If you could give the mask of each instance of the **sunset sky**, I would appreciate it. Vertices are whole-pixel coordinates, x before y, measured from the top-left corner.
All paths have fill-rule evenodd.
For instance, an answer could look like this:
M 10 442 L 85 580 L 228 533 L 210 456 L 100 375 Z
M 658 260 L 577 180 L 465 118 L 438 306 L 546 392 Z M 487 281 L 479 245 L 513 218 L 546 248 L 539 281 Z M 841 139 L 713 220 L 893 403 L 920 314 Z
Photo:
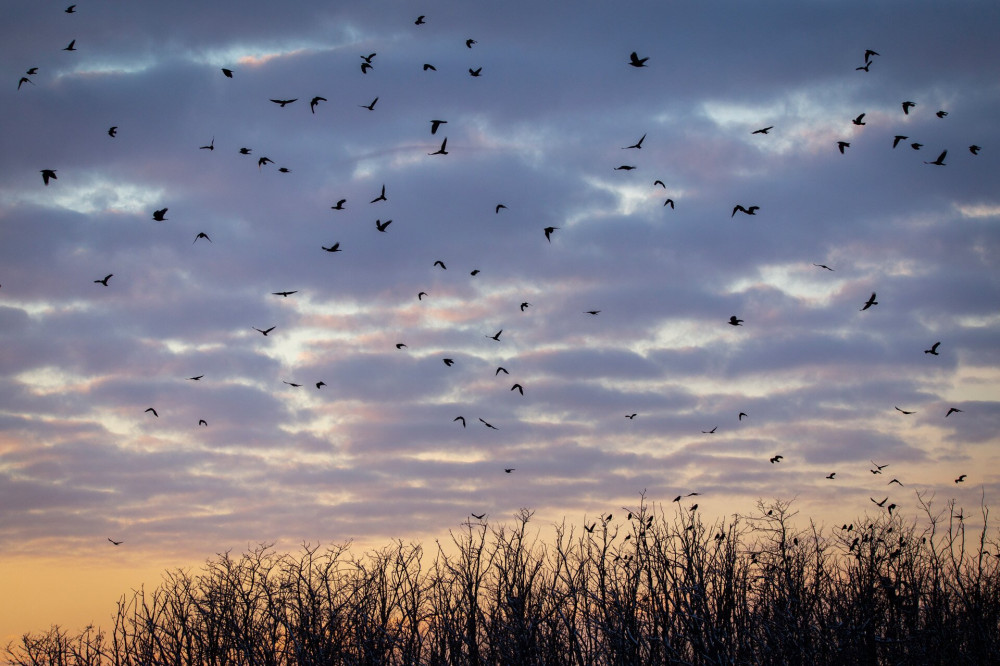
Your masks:
M 917 494 L 975 509 L 1000 497 L 1000 49 L 1000 4 L 984 2 L 364 2 L 78 2 L 9 0 L 0 17 L 0 316 L 0 646 L 23 631 L 108 622 L 117 597 L 169 567 L 194 567 L 214 554 L 262 542 L 379 544 L 443 540 L 474 511 L 500 521 L 529 506 L 540 528 L 565 519 L 574 525 L 645 498 L 671 512 L 675 495 L 696 492 L 706 519 L 752 510 L 756 499 L 794 498 L 801 515 L 828 524 L 878 510 L 868 498 L 886 496 L 916 518 Z

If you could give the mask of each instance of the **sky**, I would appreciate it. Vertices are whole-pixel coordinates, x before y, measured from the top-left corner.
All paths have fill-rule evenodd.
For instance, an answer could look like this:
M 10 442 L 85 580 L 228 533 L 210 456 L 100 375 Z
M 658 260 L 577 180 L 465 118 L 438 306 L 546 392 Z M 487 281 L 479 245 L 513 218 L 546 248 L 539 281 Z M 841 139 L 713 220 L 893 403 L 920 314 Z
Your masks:
M 366 2 L 78 2 L 16 0 L 3 4 L 0 56 L 8 82 L 0 90 L 0 586 L 0 639 L 50 625 L 108 624 L 117 597 L 171 569 L 256 544 L 434 542 L 478 512 L 500 521 L 527 506 L 540 526 L 591 519 L 647 499 L 670 513 L 674 496 L 694 491 L 706 519 L 751 511 L 757 499 L 792 498 L 802 515 L 830 525 L 875 510 L 869 499 L 885 496 L 916 517 L 919 496 L 972 508 L 1000 492 L 1000 127 L 999 5 L 994 2 Z

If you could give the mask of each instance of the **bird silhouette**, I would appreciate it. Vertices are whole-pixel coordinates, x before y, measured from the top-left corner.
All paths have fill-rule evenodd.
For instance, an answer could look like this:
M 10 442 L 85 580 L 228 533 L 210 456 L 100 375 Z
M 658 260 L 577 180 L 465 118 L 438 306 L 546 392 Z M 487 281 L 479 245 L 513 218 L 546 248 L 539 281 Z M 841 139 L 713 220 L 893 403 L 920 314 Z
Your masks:
M 982 150 L 980 146 L 974 144 L 969 146 L 969 151 L 974 155 L 978 155 L 979 151 Z
M 924 163 L 933 165 L 944 166 L 944 160 L 948 150 L 944 150 L 937 158 L 936 160 L 932 161 L 925 161 Z
M 739 412 L 738 417 L 738 421 L 742 421 L 742 418 L 747 417 L 748 417 L 748 414 L 744 412 Z
M 495 373 L 495 376 L 498 376 L 501 371 L 508 375 L 509 375 L 509 373 L 504 367 L 500 366 L 499 365 Z
M 269 328 L 264 330 L 256 328 L 257 327 L 252 327 L 254 331 L 255 330 L 261 333 L 262 335 L 266 336 L 277 327 L 273 326 Z
M 843 154 L 845 153 L 845 148 L 850 147 L 851 143 L 844 141 L 838 141 L 837 143 L 840 153 Z
M 599 315 L 598 314 L 602 311 L 598 310 L 590 310 L 583 313 L 588 314 L 589 314 L 593 316 Z
M 63 49 L 65 51 L 74 51 L 76 50 L 75 45 L 75 39 L 70 42 L 68 46 Z
M 875 463 L 872 459 L 871 464 L 877 468 L 875 469 L 881 470 L 889 466 L 889 464 L 881 464 Z
M 379 201 L 387 201 L 386 194 L 386 188 L 384 183 L 381 188 L 381 194 L 369 202 L 371 203 L 375 203 Z
M 593 533 L 597 523 L 595 522 L 590 525 L 591 526 L 584 525 L 584 527 L 585 531 L 589 533 Z
M 741 319 L 739 319 L 736 315 L 732 315 L 728 321 L 729 324 L 733 326 L 737 326 L 741 325 L 745 321 Z
M 937 350 L 941 342 L 939 341 L 933 344 L 929 349 L 924 350 L 924 354 L 939 355 Z
M 513 473 L 511 472 L 516 471 L 516 468 L 504 468 L 504 472 L 508 474 Z
M 834 479 L 836 472 L 833 472 L 831 473 L 824 478 L 830 479 Z
M 862 113 L 852 120 L 852 124 L 859 126 L 863 126 L 867 124 L 863 121 L 863 119 L 866 114 Z
M 326 386 L 326 383 L 323 381 L 319 381 L 315 383 L 316 388 L 319 389 L 324 386 Z
M 284 383 L 294 388 L 297 388 L 302 386 L 301 384 L 297 383 L 290 382 L 283 380 L 282 379 L 283 383 Z
M 734 208 L 730 217 L 734 217 L 737 212 L 741 212 L 748 215 L 755 215 L 757 210 L 759 210 L 759 206 L 754 205 L 747 207 L 738 204 Z
M 94 279 L 94 283 L 102 284 L 104 286 L 108 286 L 108 281 L 112 276 L 113 278 L 113 274 L 107 274 L 103 279 L 95 280 Z
M 770 461 L 772 464 L 780 462 L 783 458 L 783 456 L 781 455 L 775 455 L 770 458 Z
M 630 55 L 630 59 L 628 64 L 634 67 L 645 67 L 645 64 L 649 57 L 639 58 L 637 52 L 633 51 Z
M 471 49 L 473 45 L 477 43 L 475 40 L 470 38 L 466 40 L 465 45 L 466 43 L 467 48 Z
M 444 120 L 433 119 L 430 121 L 431 125 L 431 131 L 432 135 L 437 133 L 436 132 L 440 126 L 440 125 L 448 123 Z
M 894 483 L 900 486 L 901 487 L 903 487 L 903 485 L 897 478 L 893 478 L 890 482 L 887 483 L 887 485 L 891 485 Z
M 329 101 L 324 97 L 316 96 L 311 99 L 310 104 L 311 113 L 315 114 L 315 108 L 320 101 Z
M 448 153 L 446 149 L 447 137 L 443 141 L 440 148 L 436 151 L 432 153 L 428 153 L 428 155 L 447 155 Z
M 502 329 L 495 334 L 491 336 L 489 335 L 484 336 L 491 339 L 492 339 L 499 342 L 499 340 L 500 336 L 503 331 Z
M 43 169 L 39 171 L 42 175 L 44 185 L 48 187 L 50 179 L 57 179 L 56 170 L 52 169 Z
M 454 364 L 454 360 L 450 358 L 444 358 L 443 361 L 446 366 L 450 367 Z
M 497 203 L 495 207 L 495 214 L 499 214 L 500 210 L 503 209 L 507 209 L 507 206 L 501 203 Z
M 377 54 L 378 53 L 372 53 L 366 56 L 364 55 L 359 56 L 365 61 L 365 62 L 371 64 L 372 60 Z
M 904 114 L 908 115 L 911 108 L 917 105 L 911 101 L 905 101 L 901 104 Z
M 967 476 L 966 474 L 962 474 L 957 478 L 954 480 L 955 484 L 963 483 Z
M 269 99 L 274 103 L 278 104 L 282 109 L 287 105 L 296 101 L 297 101 L 297 97 L 292 99 L 283 100 L 275 99 Z
M 813 265 L 817 267 L 819 267 L 829 271 L 834 271 L 834 269 L 833 269 L 828 266 L 824 264 L 818 264 L 814 263 Z
M 549 227 L 545 227 L 543 231 L 547 241 L 551 242 L 551 234 L 556 230 L 560 228 L 551 226 Z
M 905 415 L 909 415 L 915 413 L 914 411 L 910 411 L 904 410 L 900 408 L 897 406 L 895 406 L 895 409 Z
M 107 540 L 112 544 L 115 546 L 119 546 L 123 543 L 122 539 L 117 541 L 112 539 L 112 538 L 108 537 Z M 75 8 L 75 5 L 71 6 Z
M 629 146 L 621 148 L 624 149 L 642 149 L 642 143 L 646 137 L 645 133 L 637 142 Z
M 923 144 L 915 142 L 910 144 L 912 149 L 915 150 L 921 150 L 919 149 L 923 147 Z
M 875 504 L 880 507 L 884 507 L 889 498 L 887 497 L 882 500 L 883 501 L 878 501 L 873 498 L 870 497 L 870 500 Z
M 675 209 L 674 200 L 669 198 L 664 202 L 664 206 L 668 206 L 669 205 L 671 209 Z
M 189 377 L 188 380 L 193 381 L 197 381 L 201 380 L 204 376 L 205 375 L 199 375 L 197 376 Z
M 520 305 L 520 309 L 523 313 L 524 312 L 526 308 L 530 307 L 532 305 L 528 302 L 522 302 Z
M 286 297 L 293 294 L 297 293 L 297 289 L 292 291 L 291 291 L 272 292 L 272 295 Z
M 252 149 L 245 147 L 243 147 L 239 149 L 239 153 L 243 155 L 249 155 L 252 153 Z
M 225 77 L 229 78 L 233 78 L 233 70 L 226 68 L 221 68 L 221 70 Z
M 143 410 L 147 413 L 152 413 L 154 417 L 158 418 L 158 414 L 156 410 L 152 407 Z
M 341 251 L 340 248 L 340 243 L 336 242 L 330 247 L 321 246 L 323 250 L 327 251 L 332 253 Z
M 359 105 L 360 107 L 368 109 L 369 111 L 373 111 L 376 104 L 379 98 L 380 97 L 377 97 L 373 99 L 373 100 L 370 104 L 366 105 Z
M 258 159 L 258 166 L 259 170 L 262 166 L 269 164 L 274 164 L 273 160 L 265 156 L 263 156 Z
M 636 167 L 632 165 L 621 165 L 619 166 L 614 168 L 613 170 L 617 170 L 630 171 L 636 169 Z
M 195 240 L 192 242 L 195 243 L 200 239 L 203 238 L 209 241 L 210 242 L 212 242 L 209 236 L 204 232 L 199 232 L 196 236 Z
M 892 146 L 893 150 L 898 145 L 900 141 L 909 139 L 907 138 L 909 137 L 902 135 L 895 135 L 894 138 Z
M 392 219 L 385 221 L 387 222 L 382 223 L 380 219 L 375 221 L 376 228 L 380 232 L 386 232 L 387 227 L 392 223 Z
M 404 343 L 396 343 L 395 347 L 396 347 L 397 350 L 400 350 L 408 346 Z
M 417 25 L 423 25 L 425 22 L 425 15 L 421 15 L 415 20 L 414 24 Z
M 115 138 L 117 133 L 118 127 L 119 126 L 113 126 L 108 129 L 107 133 L 110 137 Z
M 665 189 L 666 189 L 666 187 L 665 183 L 661 180 L 657 179 L 658 180 L 654 180 L 653 184 L 654 186 L 658 185 Z
M 716 431 L 718 426 L 714 426 L 712 429 L 705 431 L 707 430 L 705 430 L 700 431 L 704 434 L 714 434 Z
M 761 128 L 753 131 L 752 134 L 768 134 L 771 129 L 775 126 L 769 126 L 767 127 Z
M 214 135 L 211 140 L 210 144 L 203 146 L 200 147 L 200 149 L 207 149 L 213 151 L 214 151 Z
M 460 416 L 455 417 L 452 422 L 458 422 L 460 421 L 464 429 L 465 426 L 466 428 L 466 421 L 464 417 L 460 415 Z
M 864 54 L 864 58 L 866 63 L 870 60 L 871 56 L 875 56 L 880 55 L 879 53 L 875 51 L 867 48 Z
M 948 111 L 939 110 L 935 115 L 939 118 L 943 118 L 947 116 L 948 115 Z
M 524 393 L 523 386 L 519 383 L 515 383 L 511 388 L 510 390 L 512 391 L 517 390 L 523 397 Z
M 894 503 L 890 503 L 887 508 L 889 515 L 891 516 L 893 512 L 897 505 Z
M 435 66 L 431 64 L 427 63 L 423 63 L 423 71 L 437 71 Z
M 474 77 L 479 77 L 481 74 L 482 67 L 480 67 L 476 69 L 469 68 L 468 70 L 470 75 Z
M 21 87 L 23 83 L 28 83 L 34 85 L 32 81 L 26 76 L 22 76 L 19 81 L 17 89 L 19 90 Z
M 867 62 L 866 64 L 862 66 L 856 67 L 856 70 L 864 71 L 865 72 L 869 72 L 870 62 Z
M 947 412 L 945 416 L 946 417 L 947 417 L 953 413 L 961 413 L 962 411 L 963 410 L 957 408 L 951 407 Z
M 485 427 L 496 430 L 498 429 L 497 427 L 491 424 L 480 417 L 480 418 L 477 419 L 482 423 L 483 423 Z
M 152 219 L 155 221 L 166 221 L 165 214 L 169 208 L 162 208 L 164 209 L 155 210 L 152 215 Z
M 876 295 L 874 291 L 869 298 L 865 303 L 861 310 L 862 311 L 866 310 L 873 306 L 879 304 L 875 299 Z
M 208 426 L 208 422 L 203 419 L 199 419 L 198 424 L 200 426 Z
M 439 260 L 436 260 L 433 264 L 433 266 L 439 266 L 443 269 L 441 270 L 446 270 L 446 266 L 443 261 Z

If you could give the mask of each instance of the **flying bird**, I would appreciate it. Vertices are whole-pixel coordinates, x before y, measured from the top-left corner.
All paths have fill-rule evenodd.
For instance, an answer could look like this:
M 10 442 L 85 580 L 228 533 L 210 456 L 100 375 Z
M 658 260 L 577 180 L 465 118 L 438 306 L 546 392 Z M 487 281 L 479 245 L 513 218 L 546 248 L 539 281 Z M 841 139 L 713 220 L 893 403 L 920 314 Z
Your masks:
M 285 167 L 281 167 L 277 170 L 281 173 L 290 173 L 290 169 L 289 169 Z
M 865 61 L 867 64 L 870 60 L 871 56 L 875 56 L 880 55 L 879 53 L 875 51 L 870 49 L 866 49 L 864 56 Z
M 664 207 L 669 205 L 673 210 L 675 208 L 674 201 L 672 198 L 668 198 L 664 203 Z
M 209 241 L 210 242 L 212 242 L 209 236 L 204 232 L 199 232 L 196 236 L 195 240 L 192 242 L 195 243 L 200 239 L 203 238 Z
M 284 383 L 294 388 L 297 388 L 302 386 L 301 384 L 297 383 L 290 382 L 283 380 L 282 379 L 283 383 Z
M 278 104 L 282 109 L 287 105 L 297 100 L 297 98 L 292 99 L 285 100 L 273 99 L 269 99 L 274 103 Z
M 761 128 L 753 131 L 752 134 L 768 134 L 771 129 L 775 126 L 769 126 L 767 127 Z
M 641 145 L 646 137 L 646 133 L 634 144 L 621 149 L 641 149 L 643 145 Z
M 418 301 L 423 299 L 422 298 L 422 297 L 427 295 L 427 293 L 422 291 L 418 293 Z
M 532 305 L 528 302 L 522 302 L 520 305 L 520 310 L 523 312 L 526 308 L 531 306 Z
M 331 252 L 337 252 L 341 251 L 340 248 L 340 242 L 336 242 L 330 247 L 321 246 L 324 251 Z
M 372 53 L 366 56 L 362 55 L 360 57 L 366 62 L 370 64 L 372 60 L 377 54 L 376 53 Z
M 33 67 L 29 69 L 26 72 L 27 75 L 31 76 L 36 74 L 38 70 L 38 67 Z
M 203 146 L 200 147 L 200 149 L 206 149 L 214 151 L 214 135 L 211 140 L 210 144 Z
M 251 327 L 255 330 L 259 332 L 263 335 L 266 336 L 277 327 L 273 326 L 269 328 L 264 330 L 259 329 L 255 327 Z
M 829 271 L 834 271 L 834 269 L 833 269 L 828 266 L 824 264 L 819 264 L 813 263 L 814 266 L 822 268 Z
M 666 186 L 662 180 L 656 179 L 653 184 L 654 186 L 658 185 L 665 189 L 666 189 Z
M 897 406 L 895 406 L 895 409 L 905 415 L 915 414 L 915 411 L 910 411 L 904 410 L 900 408 Z
M 628 171 L 636 169 L 636 167 L 631 165 L 621 165 L 619 166 L 614 168 L 613 170 L 621 170 Z
M 464 417 L 462 416 L 458 416 L 453 419 L 453 422 L 461 421 L 463 428 L 466 427 L 466 421 Z
M 738 416 L 738 420 L 741 421 L 743 417 L 749 417 L 747 416 L 749 415 L 744 412 L 739 412 Z
M 375 222 L 376 227 L 379 232 L 385 232 L 388 225 L 392 223 L 391 219 L 383 223 L 378 218 Z
M 152 219 L 155 221 L 166 221 L 165 214 L 169 208 L 165 208 L 163 209 L 155 210 L 152 215 Z
M 269 163 L 273 164 L 275 162 L 269 158 L 265 156 L 263 156 L 258 159 L 258 167 L 259 169 L 263 166 Z
M 891 485 L 894 483 L 900 486 L 901 487 L 903 487 L 903 485 L 897 478 L 893 478 L 887 485 Z
M 386 189 L 383 183 L 381 190 L 381 194 L 374 199 L 369 202 L 371 203 L 375 203 L 379 201 L 387 201 L 386 194 Z
M 368 105 L 359 105 L 360 107 L 365 108 L 371 111 L 373 111 L 376 104 L 379 98 L 380 97 L 377 97 L 373 99 L 373 101 Z
M 421 15 L 415 20 L 414 24 L 417 25 L 423 25 L 425 22 L 425 15 Z
M 939 355 L 937 350 L 941 342 L 939 341 L 933 344 L 929 349 L 924 350 L 924 354 Z
M 909 109 L 917 105 L 911 101 L 905 101 L 901 104 L 904 114 L 909 115 Z
M 200 426 L 208 426 L 207 421 L 206 421 L 203 419 L 199 419 L 198 424 Z
M 979 151 L 982 150 L 980 146 L 974 144 L 974 145 L 969 146 L 969 151 L 974 155 L 978 155 Z
M 445 124 L 449 121 L 443 120 L 433 119 L 430 121 L 431 125 L 431 131 L 432 135 L 436 133 L 441 124 Z
M 595 316 L 597 315 L 602 311 L 598 310 L 592 310 L 588 311 L 585 311 L 586 314 L 589 314 Z
M 738 204 L 734 208 L 730 217 L 734 217 L 737 212 L 741 212 L 748 215 L 755 215 L 757 210 L 759 210 L 759 206 L 754 205 L 747 207 Z
M 863 66 L 856 67 L 856 71 L 860 70 L 861 71 L 868 72 L 871 63 L 869 62 L 868 62 Z
M 408 346 L 404 343 L 396 343 L 395 347 L 396 347 L 397 350 L 400 350 Z
M 896 507 L 897 505 L 894 503 L 892 503 L 888 505 L 887 509 L 890 516 L 891 516 L 893 511 Z
M 243 155 L 249 155 L 252 153 L 252 149 L 246 147 L 242 147 L 239 149 L 239 153 Z
M 483 423 L 485 427 L 492 429 L 498 429 L 497 427 L 489 423 L 480 417 L 478 420 Z
M 729 320 L 728 323 L 733 326 L 737 326 L 741 325 L 745 321 L 736 317 L 736 315 L 732 315 Z
M 876 295 L 874 291 L 869 298 L 865 303 L 861 310 L 862 311 L 866 310 L 873 306 L 879 304 L 875 299 Z
M 513 473 L 511 472 L 516 471 L 516 468 L 504 468 L 504 472 L 508 474 Z
M 509 375 L 509 373 L 504 367 L 500 366 L 499 366 L 495 372 L 495 376 L 498 376 L 501 371 L 508 375 Z
M 466 40 L 465 45 L 466 43 L 467 48 L 471 49 L 473 44 L 474 44 L 478 43 L 472 38 Z
M 850 147 L 850 143 L 845 141 L 838 141 L 837 144 L 840 152 L 843 154 L 845 153 L 845 148 Z
M 881 464 L 881 465 L 876 463 L 872 460 L 871 462 L 873 466 L 874 466 L 880 471 L 885 468 L 889 466 L 889 464 Z
M 926 161 L 924 163 L 933 165 L 944 166 L 944 160 L 948 150 L 944 150 L 937 158 L 936 160 L 930 162 Z
M 76 50 L 75 45 L 75 39 L 70 42 L 68 46 L 63 49 L 65 51 L 74 51 Z
M 143 410 L 147 413 L 152 413 L 154 417 L 158 418 L 158 414 L 156 410 L 152 407 Z
M 113 126 L 109 128 L 107 132 L 110 137 L 115 138 L 117 133 L 118 127 L 119 126 Z
M 423 66 L 423 71 L 427 71 L 429 70 L 433 71 L 437 71 L 435 66 L 432 66 L 434 65 L 428 63 L 424 63 Z
M 315 383 L 316 388 L 319 389 L 323 386 L 326 386 L 326 383 L 323 381 L 319 381 Z
M 547 241 L 551 242 L 551 234 L 556 230 L 560 228 L 554 227 L 550 226 L 544 228 L 544 233 Z
M 120 540 L 118 541 L 114 540 L 109 537 L 106 539 L 115 546 L 119 546 L 124 542 Z M 66 11 L 70 13 L 73 13 L 68 10 Z M 71 8 L 76 6 L 74 4 Z
M 482 67 L 480 67 L 476 69 L 469 68 L 469 74 L 474 77 L 479 77 L 481 74 Z
M 900 141 L 909 139 L 907 138 L 909 137 L 902 135 L 895 135 L 893 141 L 892 148 L 896 147 Z
M 964 482 L 967 476 L 967 474 L 962 474 L 957 478 L 953 481 L 957 484 Z
M 104 286 L 108 286 L 108 281 L 112 276 L 113 278 L 113 274 L 109 274 L 103 278 L 104 279 L 94 280 L 94 283 L 102 284 Z
M 22 76 L 19 81 L 18 84 L 18 91 L 23 83 L 28 83 L 34 85 L 32 81 L 26 76 Z
M 363 74 L 367 74 L 368 69 L 373 69 L 373 65 L 369 62 L 365 62 L 360 65 L 361 70 Z
M 637 52 L 633 51 L 630 55 L 630 60 L 628 64 L 632 66 L 637 68 L 646 66 L 645 64 L 649 57 L 639 58 Z
M 446 270 L 446 267 L 442 260 L 438 260 L 434 262 L 433 266 L 439 266 L 444 270 Z
M 770 463 L 774 464 L 779 462 L 783 459 L 783 455 L 776 455 L 770 458 Z
M 320 101 L 329 101 L 325 97 L 315 96 L 310 102 L 310 108 L 312 113 L 315 114 L 315 108 Z
M 443 141 L 440 148 L 436 151 L 432 153 L 428 153 L 428 155 L 447 155 L 448 153 L 446 149 L 447 137 Z
M 947 412 L 945 416 L 946 417 L 953 413 L 961 413 L 962 411 L 963 410 L 957 408 L 951 407 Z
M 863 121 L 863 119 L 866 114 L 862 113 L 859 115 L 854 119 L 852 121 L 853 124 L 859 126 L 863 126 L 867 124 Z
M 46 187 L 49 183 L 50 179 L 57 179 L 56 172 L 56 170 L 50 169 L 43 169 L 39 171 L 42 175 L 44 184 Z
M 522 396 L 524 395 L 524 391 L 522 386 L 520 383 L 516 383 L 511 387 L 510 391 L 518 390 L 519 392 Z
M 831 473 L 824 478 L 830 479 L 834 479 L 836 472 L 833 472 Z
M 344 210 L 343 204 L 346 203 L 346 199 L 341 199 L 333 206 L 331 206 L 331 209 L 336 210 Z
M 297 293 L 297 290 L 293 290 L 295 291 L 290 291 L 272 292 L 272 295 L 286 297 L 293 294 Z
M 495 214 L 499 214 L 500 210 L 503 209 L 507 209 L 507 206 L 501 203 L 495 205 Z
M 915 142 L 911 144 L 911 148 L 915 150 L 921 150 L 919 149 L 923 147 L 923 144 Z
M 712 429 L 705 431 L 706 430 L 700 431 L 704 434 L 714 434 L 716 431 L 718 426 L 714 426 Z
M 221 68 L 221 70 L 225 77 L 229 78 L 233 78 L 233 72 L 231 69 L 225 68 Z
M 881 501 L 877 501 L 870 497 L 870 500 L 875 504 L 880 507 L 884 507 L 889 498 L 888 497 L 888 496 Z
M 637 415 L 637 413 L 632 413 L 630 414 L 626 414 L 625 417 L 626 418 L 630 420 L 634 420 L 634 419 Z
M 193 381 L 197 381 L 201 380 L 204 376 L 205 375 L 199 375 L 197 376 L 196 376 L 188 378 L 188 380 Z
M 500 336 L 504 329 L 500 329 L 496 334 L 491 336 L 488 335 L 484 336 L 499 342 L 499 340 Z
M 936 112 L 936 116 L 939 118 L 943 118 L 947 116 L 948 112 L 947 111 L 939 110 L 940 111 Z
M 450 367 L 454 364 L 454 360 L 450 358 L 444 358 L 443 361 L 446 366 Z

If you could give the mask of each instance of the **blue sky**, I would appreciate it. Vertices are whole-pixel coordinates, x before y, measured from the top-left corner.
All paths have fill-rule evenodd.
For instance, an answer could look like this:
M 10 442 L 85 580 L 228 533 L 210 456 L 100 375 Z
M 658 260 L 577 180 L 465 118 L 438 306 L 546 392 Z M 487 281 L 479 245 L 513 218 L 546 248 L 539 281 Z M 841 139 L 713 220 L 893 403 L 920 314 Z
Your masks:
M 1000 409 L 998 129 L 1000 57 L 993 32 L 1000 19 L 996 3 L 608 3 L 294 2 L 79 3 L 71 15 L 59 3 L 18 1 L 5 6 L 0 51 L 9 82 L 0 93 L 0 554 L 17 568 L 39 556 L 97 567 L 140 561 L 190 563 L 245 544 L 436 539 L 477 511 L 501 520 L 526 505 L 541 524 L 605 513 L 640 497 L 668 505 L 677 493 L 696 491 L 708 516 L 751 510 L 756 498 L 795 497 L 804 514 L 832 520 L 864 513 L 891 473 L 905 483 L 892 501 L 915 511 L 916 493 L 973 504 L 996 496 Z M 124 540 L 125 560 L 109 562 L 107 536 Z M 871 460 L 892 465 L 880 476 L 870 474 Z M 629 66 L 631 52 L 648 58 L 643 68 Z M 873 291 L 879 305 L 860 310 Z

